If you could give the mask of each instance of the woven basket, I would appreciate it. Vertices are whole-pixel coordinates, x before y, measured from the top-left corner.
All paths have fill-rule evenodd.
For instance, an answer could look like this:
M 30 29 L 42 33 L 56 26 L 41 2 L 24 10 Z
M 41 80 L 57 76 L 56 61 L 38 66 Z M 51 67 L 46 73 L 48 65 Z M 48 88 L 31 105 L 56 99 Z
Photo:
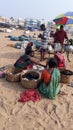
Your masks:
M 22 78 L 22 74 L 23 75 L 28 71 L 24 71 L 23 73 L 22 71 L 21 78 L 21 83 L 22 85 L 25 89 L 36 88 L 39 86 L 40 80 L 40 75 L 39 73 L 39 78 L 36 80 L 31 80 L 27 79 L 27 80 L 24 78 Z
M 22 70 L 14 67 L 10 67 L 12 68 L 8 68 L 6 72 L 6 80 L 12 82 L 16 82 L 20 81 L 21 71 Z
M 73 75 L 66 75 L 61 73 L 61 78 L 60 82 L 63 83 L 69 83 L 73 82 Z

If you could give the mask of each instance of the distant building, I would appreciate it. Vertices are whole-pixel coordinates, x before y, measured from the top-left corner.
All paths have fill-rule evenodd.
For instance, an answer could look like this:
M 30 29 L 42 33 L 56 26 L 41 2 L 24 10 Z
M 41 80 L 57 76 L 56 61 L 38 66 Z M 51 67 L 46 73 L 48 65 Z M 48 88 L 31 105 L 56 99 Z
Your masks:
M 0 16 L 0 23 L 4 23 L 8 22 L 8 19 L 6 17 Z

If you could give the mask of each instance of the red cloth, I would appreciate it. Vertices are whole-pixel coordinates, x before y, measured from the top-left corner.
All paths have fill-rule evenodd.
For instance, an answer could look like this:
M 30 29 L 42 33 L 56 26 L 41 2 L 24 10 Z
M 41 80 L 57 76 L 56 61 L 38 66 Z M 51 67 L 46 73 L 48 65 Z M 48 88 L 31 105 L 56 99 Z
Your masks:
M 42 79 L 45 83 L 49 83 L 51 78 L 51 74 L 46 70 L 44 69 L 42 72 L 41 77 L 41 81 Z
M 26 70 L 27 69 L 32 69 L 33 67 L 33 63 L 29 64 L 31 65 L 27 65 L 24 69 Z
M 60 53 L 58 51 L 54 56 L 57 61 L 58 65 L 58 67 L 66 67 L 64 56 Z
M 27 90 L 21 93 L 20 96 L 19 100 L 18 101 L 22 102 L 26 102 L 32 100 L 34 102 L 40 100 L 40 95 L 34 90 L 36 89 L 31 89 Z
M 64 56 L 60 53 L 58 51 L 55 55 L 55 57 L 56 57 L 61 61 L 59 62 L 64 62 Z

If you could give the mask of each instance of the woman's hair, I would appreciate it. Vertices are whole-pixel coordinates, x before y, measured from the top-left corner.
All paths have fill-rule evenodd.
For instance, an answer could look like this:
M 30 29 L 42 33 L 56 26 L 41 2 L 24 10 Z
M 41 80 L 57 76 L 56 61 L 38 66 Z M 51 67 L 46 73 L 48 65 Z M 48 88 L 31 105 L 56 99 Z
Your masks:
M 49 68 L 53 68 L 57 67 L 57 62 L 55 58 L 50 58 L 48 62 L 47 61 L 47 65 L 49 65 Z
M 33 42 L 30 42 L 30 45 L 33 46 Z

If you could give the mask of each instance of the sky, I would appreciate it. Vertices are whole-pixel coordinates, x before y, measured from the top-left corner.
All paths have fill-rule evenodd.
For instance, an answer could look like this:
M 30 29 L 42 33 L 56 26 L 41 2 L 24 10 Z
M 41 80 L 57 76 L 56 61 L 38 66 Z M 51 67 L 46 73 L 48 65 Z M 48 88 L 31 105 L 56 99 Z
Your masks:
M 21 18 L 23 19 L 28 18 L 35 18 L 35 19 L 37 18 L 46 20 L 51 21 L 58 15 L 62 13 L 65 13 L 69 11 L 73 11 L 73 0 L 0 0 L 0 16 L 4 16 L 9 19 L 11 17 L 16 18 L 14 19 Z

